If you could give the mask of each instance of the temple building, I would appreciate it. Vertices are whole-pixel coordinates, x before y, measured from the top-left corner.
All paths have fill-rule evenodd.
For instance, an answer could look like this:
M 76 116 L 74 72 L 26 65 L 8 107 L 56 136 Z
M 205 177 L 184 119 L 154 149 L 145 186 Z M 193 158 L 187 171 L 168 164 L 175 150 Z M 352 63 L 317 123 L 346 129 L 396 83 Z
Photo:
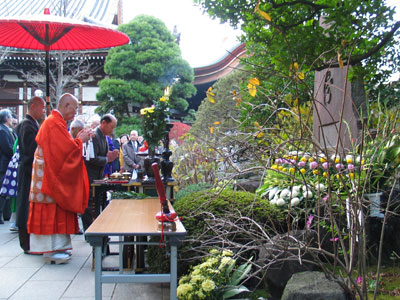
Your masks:
M 45 88 L 45 71 L 44 52 L 0 47 L 0 108 L 9 108 L 16 116 L 18 120 L 22 119 L 27 109 L 26 104 L 28 99 L 35 95 L 43 96 Z M 17 1 L 3 1 L 0 5 L 0 18 L 3 19 L 11 17 L 43 14 L 45 8 L 49 8 L 51 15 L 62 16 L 94 24 L 116 27 L 122 23 L 123 1 L 119 0 L 21 0 Z M 73 52 L 66 54 L 50 54 L 50 69 L 54 74 L 50 76 L 57 77 L 57 66 L 61 64 L 68 83 L 63 86 L 62 91 L 74 94 L 79 100 L 79 114 L 93 114 L 97 105 L 96 94 L 98 90 L 98 81 L 105 78 L 104 67 L 107 51 L 103 49 L 97 50 Z M 232 71 L 239 66 L 239 60 L 247 52 L 243 43 L 230 51 L 226 55 L 212 65 L 194 68 L 195 78 L 194 84 L 198 90 L 196 95 L 188 100 L 191 108 L 196 110 L 206 95 L 206 90 L 219 79 Z M 54 81 L 51 85 L 50 97 L 55 97 L 55 86 Z M 80 70 L 78 77 L 75 70 Z

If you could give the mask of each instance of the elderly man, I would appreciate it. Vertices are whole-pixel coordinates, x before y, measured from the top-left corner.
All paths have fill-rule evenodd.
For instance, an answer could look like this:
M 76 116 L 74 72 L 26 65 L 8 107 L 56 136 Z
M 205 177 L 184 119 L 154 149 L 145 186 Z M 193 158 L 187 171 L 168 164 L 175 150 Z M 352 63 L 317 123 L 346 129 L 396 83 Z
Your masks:
M 29 235 L 27 231 L 27 224 L 29 212 L 29 194 L 31 181 L 32 167 L 35 151 L 37 147 L 35 138 L 39 129 L 39 124 L 45 117 L 45 101 L 39 97 L 33 97 L 28 102 L 28 111 L 23 121 L 17 126 L 16 130 L 18 137 L 18 141 L 20 157 L 20 161 L 18 171 L 18 187 L 17 202 L 16 217 L 17 215 L 16 225 L 19 229 L 19 239 L 21 248 L 23 249 L 25 253 L 29 253 L 30 248 L 29 243 Z
M 12 128 L 12 122 L 13 118 L 10 110 L 6 109 L 2 109 L 0 112 L 0 185 L 2 184 L 9 162 L 13 155 L 13 146 L 16 139 L 16 136 Z M 3 217 L 4 213 L 4 219 L 9 220 L 11 216 L 11 198 L 7 197 L 0 197 L 0 224 L 4 224 Z
M 141 167 L 141 160 L 137 153 L 141 145 L 138 140 L 138 132 L 135 130 L 131 130 L 129 138 L 129 142 L 124 145 L 123 146 L 123 153 L 124 167 L 125 171 L 133 173 L 132 172 L 133 170 L 140 169 Z
M 67 251 L 72 249 L 70 234 L 78 233 L 77 213 L 83 213 L 87 206 L 89 193 L 89 185 L 86 168 L 82 156 L 82 144 L 90 139 L 89 130 L 83 130 L 78 133 L 77 138 L 73 139 L 67 129 L 66 121 L 72 120 L 76 114 L 78 101 L 72 94 L 65 94 L 60 97 L 57 109 L 52 111 L 51 115 L 43 122 L 36 137 L 37 147 L 34 158 L 30 196 L 30 208 L 28 223 L 28 233 L 30 233 L 30 253 L 43 254 L 46 263 L 65 263 L 70 259 Z
M 104 169 L 107 163 L 114 161 L 119 155 L 119 151 L 117 150 L 109 151 L 108 143 L 106 137 L 112 134 L 117 125 L 117 120 L 112 114 L 105 114 L 100 120 L 100 124 L 95 131 L 95 135 L 92 139 L 94 151 L 94 158 L 91 158 L 85 161 L 90 184 L 96 179 L 102 179 L 103 177 Z M 84 214 L 81 216 L 84 229 L 86 231 L 96 216 L 94 212 L 99 210 L 100 205 L 104 203 L 96 203 L 94 198 L 90 196 L 89 205 Z
M 78 133 L 83 129 L 85 128 L 85 125 L 81 120 L 77 119 L 76 119 L 71 123 L 70 128 L 70 133 L 73 138 L 76 138 Z

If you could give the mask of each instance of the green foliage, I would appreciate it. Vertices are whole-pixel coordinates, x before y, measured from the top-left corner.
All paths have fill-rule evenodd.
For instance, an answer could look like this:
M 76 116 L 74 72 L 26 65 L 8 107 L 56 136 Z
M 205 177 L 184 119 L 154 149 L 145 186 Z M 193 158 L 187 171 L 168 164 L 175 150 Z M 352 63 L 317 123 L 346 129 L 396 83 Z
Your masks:
M 149 196 L 145 194 L 141 193 L 137 193 L 133 191 L 115 191 L 111 193 L 112 200 L 113 199 L 139 199 L 148 198 Z
M 361 0 L 347 1 L 328 0 L 320 1 L 279 2 L 268 0 L 261 1 L 233 0 L 220 1 L 200 0 L 193 0 L 213 17 L 218 17 L 223 22 L 229 22 L 234 26 L 240 25 L 245 34 L 241 37 L 252 54 L 251 61 L 260 66 L 259 62 L 264 61 L 264 65 L 271 65 L 277 70 L 289 70 L 291 65 L 296 61 L 303 66 L 303 72 L 323 68 L 331 64 L 339 66 L 338 52 L 345 63 L 350 59 L 350 64 L 355 65 L 363 61 L 362 72 L 368 74 L 380 74 L 382 78 L 387 77 L 387 73 L 382 72 L 382 64 L 387 64 L 393 73 L 399 64 L 399 57 L 396 51 L 396 40 L 392 37 L 397 34 L 400 23 L 393 20 L 394 8 L 389 8 L 383 0 L 365 1 Z M 268 14 L 269 18 L 262 15 L 262 12 Z
M 129 135 L 132 130 L 137 130 L 139 135 L 142 135 L 141 127 L 142 125 L 142 121 L 140 117 L 135 115 L 129 118 L 126 118 L 126 117 L 122 119 L 122 123 L 118 118 L 118 125 L 115 130 L 116 136 L 118 137 L 122 135 L 123 134 L 127 134 Z
M 204 183 L 208 183 L 212 185 L 215 183 L 216 173 L 218 170 L 218 164 L 217 153 L 215 149 L 209 147 L 205 144 L 195 139 L 194 135 L 187 134 L 182 145 L 174 149 L 171 158 L 174 164 L 173 173 L 172 175 L 180 187 L 192 184 Z
M 251 268 L 250 262 L 245 263 L 238 267 L 236 267 L 236 259 L 232 258 L 233 254 L 231 251 L 219 251 L 215 249 L 212 249 L 209 256 L 203 258 L 203 262 L 200 264 L 193 267 L 189 275 L 183 276 L 179 281 L 179 285 L 177 289 L 177 295 L 180 300 L 191 299 L 213 299 L 217 300 L 224 299 L 229 299 L 243 292 L 247 292 L 248 290 L 245 286 L 240 284 L 249 272 Z
M 218 128 L 218 132 L 225 132 L 234 129 L 234 122 L 232 118 L 238 119 L 240 113 L 240 109 L 237 105 L 237 99 L 241 97 L 241 83 L 245 80 L 248 75 L 244 71 L 237 70 L 228 75 L 221 78 L 214 84 L 212 90 L 215 95 L 214 97 L 215 103 L 211 103 L 206 97 L 202 102 L 198 109 L 196 116 L 196 120 L 193 124 L 190 132 L 196 136 L 201 136 L 210 135 L 210 127 Z M 216 126 L 214 122 L 221 122 Z
M 169 105 L 169 94 L 166 94 L 158 100 L 154 101 L 151 107 L 141 109 L 142 125 L 142 130 L 144 139 L 147 143 L 150 148 L 154 150 L 159 144 L 162 139 L 166 136 L 167 132 L 166 128 L 167 120 L 170 114 Z
M 244 215 L 251 217 L 258 223 L 267 225 L 272 223 L 281 221 L 283 216 L 276 208 L 269 204 L 269 201 L 254 194 L 241 191 L 236 191 L 225 189 L 216 195 L 212 190 L 197 192 L 183 197 L 174 203 L 174 207 L 179 216 L 180 216 L 185 227 L 190 234 L 194 235 L 202 233 L 206 226 L 203 216 L 196 213 L 209 212 L 216 216 L 231 216 L 235 214 L 239 211 Z
M 121 25 L 118 29 L 130 36 L 131 44 L 111 49 L 106 59 L 105 72 L 109 77 L 99 82 L 100 90 L 97 97 L 100 104 L 98 111 L 103 113 L 108 112 L 112 109 L 117 116 L 121 119 L 126 116 L 130 117 L 130 106 L 143 107 L 151 105 L 153 100 L 158 99 L 163 95 L 163 91 L 166 86 L 174 85 L 174 90 L 170 97 L 171 107 L 184 112 L 188 106 L 186 99 L 195 94 L 196 90 L 192 83 L 194 76 L 193 70 L 186 61 L 182 59 L 179 47 L 175 42 L 175 38 L 162 21 L 150 16 L 141 15 L 134 18 L 131 22 Z
M 179 200 L 181 198 L 193 193 L 205 190 L 211 188 L 211 185 L 208 183 L 197 183 L 199 184 L 194 184 L 188 185 L 182 189 L 179 190 L 175 195 L 175 200 Z

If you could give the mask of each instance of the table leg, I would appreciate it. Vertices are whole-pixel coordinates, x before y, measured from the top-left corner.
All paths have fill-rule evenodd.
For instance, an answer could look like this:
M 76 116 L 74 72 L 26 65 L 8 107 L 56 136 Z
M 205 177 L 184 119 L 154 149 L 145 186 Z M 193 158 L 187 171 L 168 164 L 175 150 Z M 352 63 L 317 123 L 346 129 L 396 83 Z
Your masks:
M 101 279 L 102 271 L 102 247 L 101 245 L 95 247 L 95 300 L 102 300 L 102 283 Z
M 170 286 L 170 300 L 177 300 L 177 246 L 175 246 L 171 245 L 171 249 L 170 266 L 170 273 L 171 277 Z

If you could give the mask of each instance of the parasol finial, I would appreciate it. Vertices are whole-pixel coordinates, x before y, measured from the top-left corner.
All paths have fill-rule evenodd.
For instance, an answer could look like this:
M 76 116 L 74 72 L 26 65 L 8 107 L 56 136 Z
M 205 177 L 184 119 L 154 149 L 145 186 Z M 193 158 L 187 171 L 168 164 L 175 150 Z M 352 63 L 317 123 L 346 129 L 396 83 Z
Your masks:
M 48 8 L 44 8 L 44 15 L 50 15 L 50 9 Z

